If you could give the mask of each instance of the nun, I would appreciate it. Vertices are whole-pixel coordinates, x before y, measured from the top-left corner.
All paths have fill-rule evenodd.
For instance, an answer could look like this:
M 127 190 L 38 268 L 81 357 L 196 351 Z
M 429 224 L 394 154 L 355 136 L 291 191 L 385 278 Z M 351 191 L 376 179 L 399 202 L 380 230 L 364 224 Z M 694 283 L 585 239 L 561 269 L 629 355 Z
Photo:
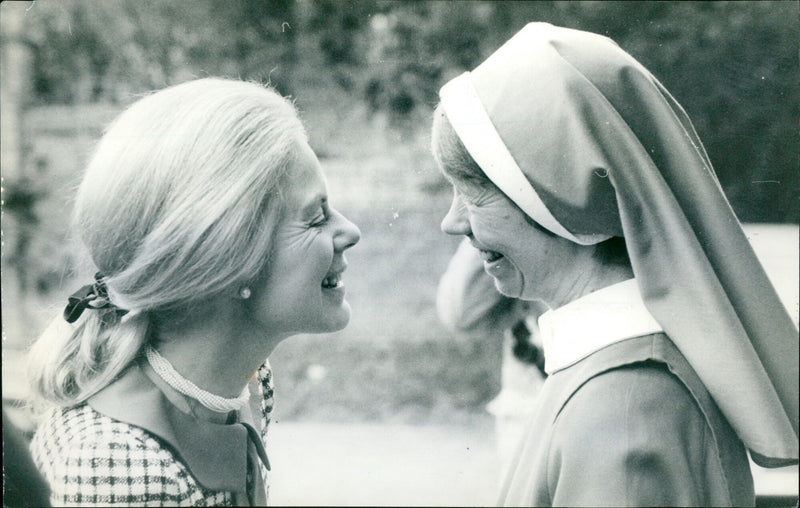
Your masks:
M 436 162 L 453 187 L 453 202 L 442 223 L 444 233 L 466 237 L 482 255 L 484 268 L 504 296 L 545 303 L 548 309 L 539 319 L 548 377 L 532 409 L 533 415 L 501 487 L 499 504 L 515 506 L 754 506 L 755 497 L 748 455 L 760 466 L 775 467 L 798 463 L 798 332 L 755 255 L 720 186 L 709 159 L 685 111 L 651 73 L 607 37 L 543 23 L 530 23 L 476 68 L 451 80 L 440 91 L 441 102 L 434 115 L 432 143 Z

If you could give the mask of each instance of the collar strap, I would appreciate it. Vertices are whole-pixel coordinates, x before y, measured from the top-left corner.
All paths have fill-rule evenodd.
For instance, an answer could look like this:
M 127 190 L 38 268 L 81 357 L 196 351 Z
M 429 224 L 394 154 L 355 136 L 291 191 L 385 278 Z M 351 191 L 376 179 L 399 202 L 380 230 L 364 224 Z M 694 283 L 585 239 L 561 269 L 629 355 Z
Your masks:
M 180 393 L 197 401 L 205 407 L 215 412 L 224 413 L 241 410 L 249 401 L 250 393 L 246 385 L 239 397 L 235 398 L 225 398 L 214 394 L 202 389 L 179 373 L 175 369 L 169 361 L 161 355 L 148 343 L 144 349 L 149 364 L 164 382 Z

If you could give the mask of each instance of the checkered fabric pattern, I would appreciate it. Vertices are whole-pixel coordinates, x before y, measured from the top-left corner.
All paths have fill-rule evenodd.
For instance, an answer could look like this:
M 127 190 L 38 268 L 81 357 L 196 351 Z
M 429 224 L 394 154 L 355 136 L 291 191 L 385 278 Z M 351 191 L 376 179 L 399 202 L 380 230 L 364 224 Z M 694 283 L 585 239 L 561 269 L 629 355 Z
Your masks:
M 272 370 L 267 362 L 259 368 L 256 373 L 260 394 L 259 401 L 261 424 L 261 438 L 266 449 L 267 437 L 267 433 L 271 419 L 271 414 L 273 409 L 274 397 Z M 263 463 L 259 462 L 259 468 L 268 500 L 269 492 L 268 471 Z M 260 415 L 254 415 L 255 418 Z M 248 489 L 250 486 L 248 481 Z
M 33 460 L 51 487 L 51 503 L 55 506 L 106 506 L 115 504 L 130 506 L 232 506 L 234 499 L 233 493 L 205 489 L 195 479 L 188 468 L 157 438 L 143 429 L 113 419 L 99 413 L 86 404 L 51 410 L 41 422 L 31 444 Z M 259 377 L 264 395 L 262 405 L 264 424 L 262 436 L 266 437 L 266 427 L 272 407 L 271 372 L 259 369 Z M 266 469 L 262 466 L 261 471 L 266 483 Z
M 261 432 L 262 440 L 266 442 L 266 437 L 269 424 L 271 420 L 271 414 L 273 409 L 274 399 L 274 393 L 272 371 L 268 362 L 258 369 L 256 374 L 259 384 L 261 392 L 260 405 L 261 410 L 262 426 Z

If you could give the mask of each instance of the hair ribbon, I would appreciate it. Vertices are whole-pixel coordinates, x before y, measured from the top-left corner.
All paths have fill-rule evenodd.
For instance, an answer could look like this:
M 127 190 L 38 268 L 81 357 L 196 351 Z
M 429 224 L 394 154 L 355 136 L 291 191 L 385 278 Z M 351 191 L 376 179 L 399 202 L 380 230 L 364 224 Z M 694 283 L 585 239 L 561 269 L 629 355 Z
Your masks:
M 98 272 L 94 275 L 95 283 L 83 286 L 68 297 L 68 303 L 64 311 L 64 319 L 69 323 L 75 322 L 82 314 L 85 309 L 93 309 L 116 308 L 117 311 L 124 315 L 127 311 L 117 308 L 114 304 L 109 301 L 108 293 L 108 289 L 103 279 L 102 273 Z

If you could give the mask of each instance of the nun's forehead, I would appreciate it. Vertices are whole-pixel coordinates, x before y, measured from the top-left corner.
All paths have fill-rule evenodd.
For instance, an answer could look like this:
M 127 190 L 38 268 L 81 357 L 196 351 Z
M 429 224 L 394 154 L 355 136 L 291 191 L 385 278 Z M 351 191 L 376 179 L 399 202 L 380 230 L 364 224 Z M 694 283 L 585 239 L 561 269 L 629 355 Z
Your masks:
M 620 118 L 608 97 L 595 83 L 608 90 L 614 101 L 625 101 L 625 75 L 628 69 L 648 80 L 649 73 L 608 38 L 598 35 L 555 27 L 540 22 L 528 25 L 474 70 L 450 81 L 441 91 L 442 105 L 464 144 L 489 178 L 530 217 L 554 233 L 581 244 L 592 244 L 621 234 L 614 190 L 607 175 L 621 158 L 610 160 L 608 149 L 614 149 L 615 139 L 626 127 L 611 129 L 609 121 L 619 123 Z

